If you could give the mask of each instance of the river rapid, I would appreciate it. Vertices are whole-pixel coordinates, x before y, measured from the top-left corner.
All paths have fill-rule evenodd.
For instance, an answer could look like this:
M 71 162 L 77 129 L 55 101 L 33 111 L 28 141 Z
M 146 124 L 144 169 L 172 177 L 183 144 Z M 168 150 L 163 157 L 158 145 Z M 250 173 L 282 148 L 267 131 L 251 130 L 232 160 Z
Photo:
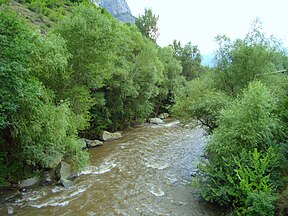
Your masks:
M 109 215 L 165 215 L 214 216 L 221 215 L 222 210 L 199 199 L 190 185 L 191 175 L 196 168 L 197 161 L 202 154 L 206 142 L 205 131 L 199 126 L 193 128 L 176 121 L 171 120 L 162 125 L 144 124 L 125 131 L 121 139 L 109 142 L 105 142 L 103 146 L 88 150 L 91 156 L 90 165 L 87 169 L 80 173 L 69 189 L 58 186 L 52 186 L 32 188 L 18 194 L 18 196 L 9 198 L 8 193 L 0 205 L 0 215 L 46 216 L 61 215 L 76 215 L 80 216 Z

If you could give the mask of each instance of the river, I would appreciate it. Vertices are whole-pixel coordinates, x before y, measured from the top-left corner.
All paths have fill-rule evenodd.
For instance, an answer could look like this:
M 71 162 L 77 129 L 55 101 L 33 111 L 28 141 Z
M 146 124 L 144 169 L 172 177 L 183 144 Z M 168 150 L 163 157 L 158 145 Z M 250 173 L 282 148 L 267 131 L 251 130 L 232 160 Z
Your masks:
M 72 216 L 116 215 L 165 215 L 214 216 L 221 215 L 221 209 L 206 203 L 197 197 L 189 183 L 191 179 L 191 174 L 195 168 L 197 160 L 201 155 L 206 142 L 205 131 L 199 127 L 192 128 L 177 121 L 169 121 L 162 125 L 144 124 L 125 131 L 121 139 L 105 143 L 100 147 L 89 150 L 91 156 L 90 166 L 79 175 L 74 182 L 73 186 L 68 189 L 58 186 L 37 187 L 25 191 L 10 199 L 6 195 L 6 201 L 0 205 L 0 215 L 19 215 L 32 216 L 41 215 L 45 216 L 62 215 Z

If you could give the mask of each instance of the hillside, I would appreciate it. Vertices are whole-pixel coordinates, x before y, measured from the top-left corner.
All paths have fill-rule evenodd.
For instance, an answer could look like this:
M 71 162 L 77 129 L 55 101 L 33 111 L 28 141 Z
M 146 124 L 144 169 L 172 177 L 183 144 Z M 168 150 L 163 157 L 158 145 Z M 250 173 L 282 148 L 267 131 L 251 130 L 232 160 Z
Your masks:
M 47 33 L 48 29 L 52 27 L 55 23 L 61 20 L 70 13 L 75 3 L 72 3 L 73 1 L 62 0 L 49 3 L 49 1 L 34 1 L 10 0 L 9 5 L 22 17 L 27 20 L 30 25 L 35 28 L 40 30 L 43 33 Z M 91 2 L 98 6 L 105 8 L 111 15 L 123 23 L 134 23 L 135 19 L 131 13 L 130 9 L 128 5 L 125 0 L 84 0 L 76 2 Z

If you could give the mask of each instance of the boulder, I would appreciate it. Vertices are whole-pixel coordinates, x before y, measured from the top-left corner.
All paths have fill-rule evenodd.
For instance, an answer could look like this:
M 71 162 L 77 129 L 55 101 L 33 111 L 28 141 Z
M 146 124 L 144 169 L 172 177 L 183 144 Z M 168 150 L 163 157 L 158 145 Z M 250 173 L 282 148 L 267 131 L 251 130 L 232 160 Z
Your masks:
M 163 113 L 159 115 L 158 118 L 163 119 L 165 119 L 169 117 L 169 114 L 167 113 Z
M 149 121 L 151 124 L 158 124 L 156 125 L 160 124 L 164 124 L 164 121 L 162 119 L 158 118 L 150 118 Z
M 61 161 L 61 162 L 57 168 L 57 175 L 58 179 L 70 179 L 73 173 L 72 170 L 71 166 L 67 163 L 63 161 Z
M 99 146 L 102 146 L 103 144 L 103 142 L 99 140 L 95 140 L 81 139 L 84 140 L 87 148 Z
M 101 139 L 104 141 L 106 141 L 118 139 L 122 137 L 122 136 L 121 132 L 119 132 L 111 133 L 107 131 L 103 131 L 103 133 L 101 135 Z
M 49 185 L 56 182 L 55 170 L 48 170 L 50 171 L 45 171 L 44 173 L 43 180 L 43 184 L 45 185 Z
M 33 186 L 39 183 L 39 179 L 36 177 L 32 177 L 34 178 L 29 178 L 20 182 L 19 184 L 19 188 L 24 188 Z
M 73 184 L 74 183 L 70 180 L 64 179 L 60 179 L 60 181 L 61 185 L 65 188 L 70 188 Z

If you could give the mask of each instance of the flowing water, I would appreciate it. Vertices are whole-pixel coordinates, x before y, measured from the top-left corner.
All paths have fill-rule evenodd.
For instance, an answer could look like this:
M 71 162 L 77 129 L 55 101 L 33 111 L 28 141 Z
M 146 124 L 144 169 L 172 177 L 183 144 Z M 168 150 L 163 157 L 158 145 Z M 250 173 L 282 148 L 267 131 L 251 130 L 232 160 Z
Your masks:
M 205 131 L 199 127 L 193 128 L 185 126 L 176 121 L 171 121 L 161 125 L 144 124 L 123 132 L 123 138 L 106 143 L 102 146 L 89 150 L 91 157 L 90 166 L 79 175 L 71 188 L 67 189 L 60 186 L 51 186 L 28 189 L 17 196 L 6 200 L 0 207 L 0 215 L 52 215 L 76 215 L 80 216 L 109 215 L 172 215 L 213 216 L 221 215 L 221 209 L 209 205 L 198 198 L 189 184 L 193 170 L 195 170 L 196 162 L 201 155 L 206 142 Z

